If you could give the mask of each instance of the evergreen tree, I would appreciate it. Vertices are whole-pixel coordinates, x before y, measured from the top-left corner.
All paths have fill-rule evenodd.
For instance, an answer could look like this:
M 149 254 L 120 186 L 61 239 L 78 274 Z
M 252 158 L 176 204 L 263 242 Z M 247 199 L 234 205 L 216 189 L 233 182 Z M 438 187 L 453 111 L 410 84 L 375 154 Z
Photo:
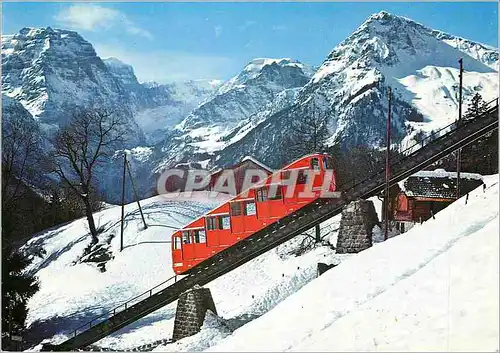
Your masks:
M 479 93 L 476 93 L 471 100 L 468 105 L 466 112 L 464 116 L 464 119 L 471 119 L 484 113 L 487 109 L 487 104 Z
M 28 311 L 27 305 L 28 301 L 39 289 L 39 284 L 37 278 L 23 272 L 32 261 L 18 251 L 14 251 L 12 246 L 3 244 L 2 249 L 2 322 L 3 332 L 13 335 L 20 335 L 25 327 L 25 323 Z M 6 342 L 3 340 L 2 345 L 5 350 Z

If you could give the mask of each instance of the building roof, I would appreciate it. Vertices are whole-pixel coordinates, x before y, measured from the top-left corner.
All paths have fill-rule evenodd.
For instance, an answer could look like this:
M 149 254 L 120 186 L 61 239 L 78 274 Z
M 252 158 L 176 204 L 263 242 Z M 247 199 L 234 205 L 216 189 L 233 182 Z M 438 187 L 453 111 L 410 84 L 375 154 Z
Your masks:
M 261 162 L 250 156 L 246 156 L 241 160 L 240 164 L 241 163 L 247 160 L 251 161 L 256 164 L 260 166 L 261 168 L 265 169 L 270 172 L 273 172 L 274 170 L 268 166 Z
M 431 198 L 452 199 L 456 198 L 456 191 L 457 187 L 456 172 L 447 172 L 443 169 L 438 169 L 434 171 L 422 171 L 415 174 L 406 179 L 402 184 L 402 190 L 408 197 L 422 197 Z M 471 191 L 483 183 L 481 175 L 470 173 L 460 173 L 460 182 L 461 196 Z

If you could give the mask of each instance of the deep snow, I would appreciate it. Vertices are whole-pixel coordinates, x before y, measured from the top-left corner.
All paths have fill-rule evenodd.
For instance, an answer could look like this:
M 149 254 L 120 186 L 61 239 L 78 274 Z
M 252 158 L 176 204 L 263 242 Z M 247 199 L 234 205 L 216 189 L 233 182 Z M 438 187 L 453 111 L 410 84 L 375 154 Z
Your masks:
M 240 328 L 214 346 L 208 351 L 304 351 L 401 350 L 422 351 L 459 350 L 498 351 L 499 328 L 498 209 L 498 175 L 484 178 L 488 187 L 484 194 L 481 187 L 470 194 L 467 206 L 464 197 L 422 225 L 417 225 L 407 232 L 349 258 L 319 278 L 311 282 L 259 318 Z
M 22 249 L 33 252 L 44 248 L 43 258 L 37 257 L 29 269 L 37 274 L 41 283 L 41 289 L 29 302 L 29 314 L 27 322 L 30 327 L 30 336 L 34 344 L 44 337 L 46 342 L 59 343 L 67 339 L 74 329 L 90 320 L 161 283 L 174 275 L 171 265 L 170 236 L 173 231 L 228 199 L 227 195 L 219 194 L 219 199 L 208 198 L 209 192 L 194 193 L 196 197 L 170 200 L 160 195 L 141 202 L 149 229 L 144 230 L 136 203 L 126 205 L 126 225 L 124 235 L 124 250 L 119 253 L 121 207 L 109 205 L 106 209 L 96 214 L 96 222 L 106 230 L 99 236 L 103 245 L 113 235 L 110 241 L 110 250 L 114 258 L 106 262 L 106 272 L 101 273 L 93 263 L 80 263 L 85 247 L 91 242 L 83 219 L 45 231 L 32 238 Z M 289 254 L 304 237 L 297 238 L 255 259 L 207 285 L 211 290 L 218 313 L 230 324 L 233 329 L 263 314 L 315 277 L 317 262 L 338 263 L 349 255 L 338 256 L 328 246 L 321 246 L 299 257 Z M 118 349 L 128 349 L 172 337 L 176 301 L 96 343 L 96 346 Z M 323 234 L 334 244 L 340 218 L 336 217 L 324 223 Z M 40 344 L 33 349 L 41 349 Z
M 289 255 L 304 237 L 298 237 L 259 257 L 207 285 L 211 290 L 219 316 L 208 314 L 201 332 L 172 344 L 156 347 L 156 351 L 210 351 L 353 350 L 393 350 L 498 349 L 498 175 L 483 178 L 487 186 L 484 194 L 481 187 L 470 194 L 467 206 L 464 198 L 436 215 L 436 219 L 414 226 L 410 231 L 355 255 L 337 255 L 329 247 L 320 246 L 301 256 Z M 94 264 L 78 262 L 89 239 L 82 219 L 42 233 L 32 239 L 24 248 L 33 251 L 42 247 L 47 251 L 42 260 L 37 258 L 31 267 L 40 277 L 42 288 L 29 303 L 30 310 L 28 321 L 35 333 L 43 330 L 53 343 L 61 342 L 77 326 L 163 281 L 172 275 L 169 239 L 171 232 L 225 199 L 211 200 L 202 192 L 195 200 L 168 200 L 160 196 L 142 202 L 150 229 L 143 230 L 136 204 L 128 204 L 126 210 L 125 251 L 119 252 L 119 224 L 120 208 L 111 206 L 97 215 L 100 224 L 106 226 L 102 242 L 112 233 L 111 248 L 114 258 L 106 264 L 106 272 L 100 273 Z M 175 302 L 98 342 L 96 346 L 124 350 L 172 337 Z M 331 243 L 335 245 L 340 216 L 336 216 L 322 226 Z M 341 264 L 317 279 L 317 262 Z M 380 201 L 373 199 L 378 213 L 380 209 Z

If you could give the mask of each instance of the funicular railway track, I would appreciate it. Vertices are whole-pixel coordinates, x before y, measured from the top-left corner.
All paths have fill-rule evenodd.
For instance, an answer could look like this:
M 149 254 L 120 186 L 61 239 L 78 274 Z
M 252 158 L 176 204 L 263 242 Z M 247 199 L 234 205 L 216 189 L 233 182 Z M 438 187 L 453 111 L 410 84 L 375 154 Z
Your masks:
M 345 205 L 356 199 L 373 197 L 385 188 L 385 169 L 381 166 L 380 171 L 359 182 L 353 181 L 339 185 L 344 195 L 339 199 L 318 199 L 224 250 L 205 260 L 192 269 L 188 275 L 161 290 L 153 293 L 156 287 L 150 290 L 147 298 L 127 307 L 126 302 L 122 311 L 113 310 L 74 331 L 73 337 L 58 345 L 44 345 L 43 350 L 70 350 L 85 346 L 95 342 L 176 300 L 180 294 L 196 285 L 204 285 L 264 253 L 340 213 Z M 498 98 L 490 103 L 490 108 L 482 115 L 464 122 L 451 124 L 428 137 L 418 145 L 414 145 L 392 158 L 390 184 L 393 185 L 435 162 L 452 152 L 469 144 L 489 132 L 498 129 Z

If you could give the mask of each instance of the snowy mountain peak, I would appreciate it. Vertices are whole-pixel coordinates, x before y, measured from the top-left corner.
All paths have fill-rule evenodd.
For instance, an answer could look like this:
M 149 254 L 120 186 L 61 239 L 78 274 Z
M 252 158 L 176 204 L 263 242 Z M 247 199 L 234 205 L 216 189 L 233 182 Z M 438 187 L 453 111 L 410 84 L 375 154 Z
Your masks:
M 286 72 L 295 75 L 310 77 L 315 73 L 311 66 L 303 64 L 297 60 L 289 58 L 282 58 L 278 59 L 272 58 L 255 58 L 248 63 L 239 74 L 222 85 L 219 89 L 218 93 L 223 94 L 233 89 L 242 89 L 248 81 L 260 78 L 273 80 L 273 76 L 279 76 Z
M 294 59 L 288 58 L 275 59 L 273 58 L 255 58 L 249 63 L 245 67 L 243 71 L 250 72 L 254 72 L 254 73 L 262 71 L 265 66 L 272 65 L 274 64 L 283 67 L 289 66 L 294 67 L 305 68 L 305 65 Z
M 111 58 L 102 59 L 104 63 L 113 75 L 125 85 L 137 85 L 138 82 L 136 77 L 132 66 L 123 62 L 116 58 L 110 57 Z
M 461 39 L 429 28 L 408 18 L 393 15 L 385 11 L 383 11 L 369 17 L 356 31 L 334 48 L 313 78 L 313 82 L 317 82 L 332 74 L 340 72 L 348 68 L 365 70 L 373 69 L 386 75 L 384 76 L 402 78 L 428 66 L 457 67 L 459 58 L 464 59 L 464 68 L 469 71 L 482 72 L 493 72 L 498 65 L 498 51 L 470 41 Z

